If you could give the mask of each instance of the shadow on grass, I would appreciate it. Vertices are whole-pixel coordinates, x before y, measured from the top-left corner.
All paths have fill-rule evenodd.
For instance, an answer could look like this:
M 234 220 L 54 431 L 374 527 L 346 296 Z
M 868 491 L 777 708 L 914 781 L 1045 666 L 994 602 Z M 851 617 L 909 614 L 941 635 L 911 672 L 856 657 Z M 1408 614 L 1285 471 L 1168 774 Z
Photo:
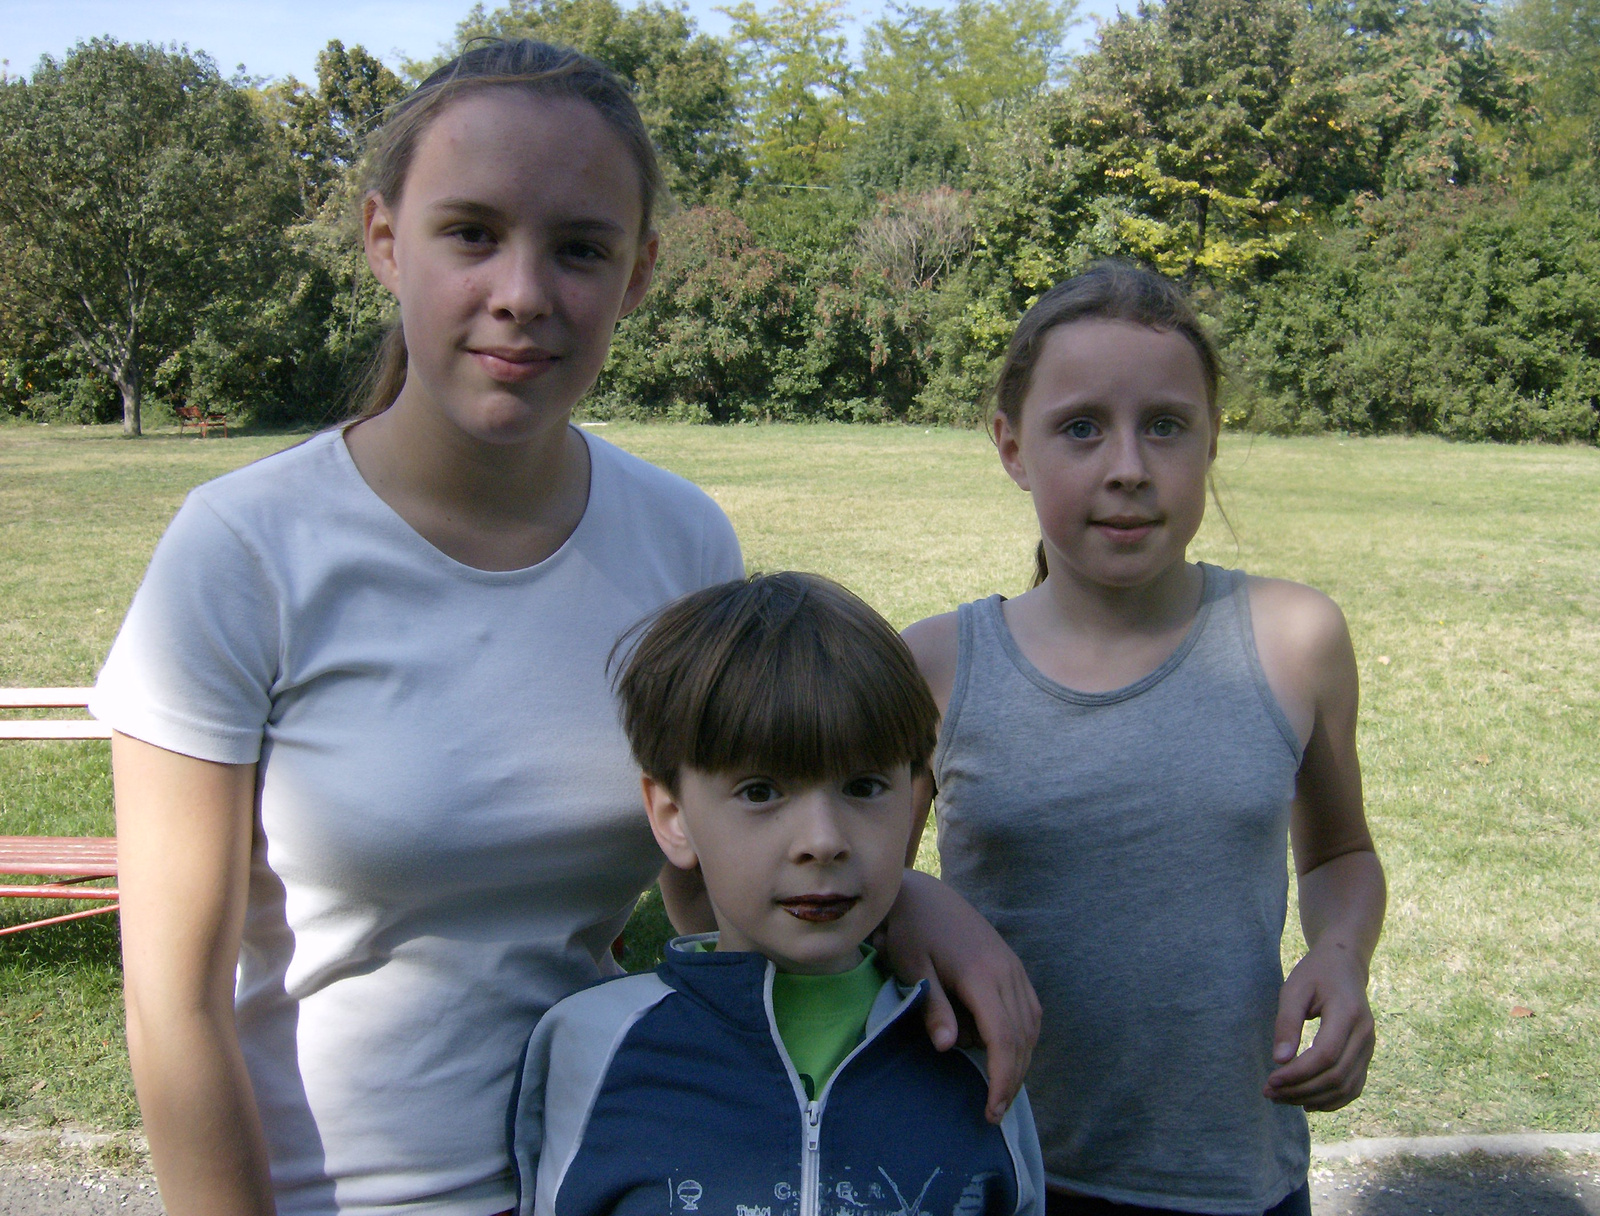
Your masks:
M 1363 1165 L 1342 1165 L 1335 1170 L 1317 1170 L 1313 1183 L 1313 1210 L 1317 1216 L 1425 1216 L 1430 1213 L 1453 1216 L 1597 1216 L 1600 1212 L 1600 1187 L 1594 1162 L 1575 1164 L 1561 1159 L 1513 1160 L 1472 1154 L 1459 1158 L 1427 1161 L 1412 1159 Z
M 0 971 L 24 982 L 27 973 L 45 971 L 55 974 L 63 968 L 99 967 L 120 970 L 120 927 L 117 913 L 108 913 L 101 916 L 29 930 L 0 937 Z M 9 900 L 0 909 L 0 929 L 30 920 L 86 908 L 91 905 L 58 901 L 31 901 Z

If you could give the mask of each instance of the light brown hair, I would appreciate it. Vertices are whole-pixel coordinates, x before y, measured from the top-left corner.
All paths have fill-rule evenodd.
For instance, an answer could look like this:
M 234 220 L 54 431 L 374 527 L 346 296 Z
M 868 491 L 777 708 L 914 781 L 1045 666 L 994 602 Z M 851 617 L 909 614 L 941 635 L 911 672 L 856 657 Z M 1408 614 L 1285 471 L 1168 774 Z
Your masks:
M 1079 320 L 1110 320 L 1142 325 L 1161 332 L 1177 332 L 1190 341 L 1200 361 L 1214 421 L 1217 417 L 1223 365 L 1214 343 L 1200 321 L 1182 287 L 1158 272 L 1127 262 L 1106 259 L 1055 286 L 1041 296 L 1021 319 L 1010 343 L 993 390 L 995 408 L 1014 428 L 1020 424 L 1023 403 L 1046 339 L 1052 330 Z M 1036 547 L 1033 586 L 1041 584 L 1049 573 L 1042 538 Z
M 679 771 L 685 766 L 705 773 L 756 772 L 779 780 L 824 781 L 865 769 L 887 769 L 906 763 L 918 772 L 927 768 L 936 740 L 939 712 L 905 642 L 877 612 L 839 584 L 813 574 L 782 572 L 723 583 L 679 599 L 620 642 L 612 660 L 626 654 L 616 681 L 625 732 L 642 771 L 676 794 Z
M 391 208 L 399 206 L 409 170 L 421 137 L 448 105 L 467 93 L 490 88 L 517 88 L 542 98 L 573 99 L 590 103 L 623 143 L 638 171 L 641 195 L 641 238 L 651 230 L 656 206 L 665 194 L 664 181 L 651 140 L 626 82 L 600 62 L 577 51 L 529 39 L 493 41 L 472 48 L 437 70 L 389 110 L 384 122 L 369 137 L 363 163 L 361 198 L 377 195 Z M 356 397 L 355 422 L 379 414 L 393 404 L 406 380 L 407 354 L 399 322 L 392 324 L 367 370 Z

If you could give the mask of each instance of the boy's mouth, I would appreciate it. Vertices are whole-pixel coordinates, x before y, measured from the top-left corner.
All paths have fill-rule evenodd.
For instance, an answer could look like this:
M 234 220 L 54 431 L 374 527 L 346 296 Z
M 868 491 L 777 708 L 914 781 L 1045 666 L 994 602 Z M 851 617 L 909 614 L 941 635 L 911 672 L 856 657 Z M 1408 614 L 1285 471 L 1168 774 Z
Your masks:
M 859 897 L 840 895 L 809 894 L 776 901 L 787 912 L 798 919 L 813 923 L 826 923 L 838 920 L 849 912 L 859 901 Z

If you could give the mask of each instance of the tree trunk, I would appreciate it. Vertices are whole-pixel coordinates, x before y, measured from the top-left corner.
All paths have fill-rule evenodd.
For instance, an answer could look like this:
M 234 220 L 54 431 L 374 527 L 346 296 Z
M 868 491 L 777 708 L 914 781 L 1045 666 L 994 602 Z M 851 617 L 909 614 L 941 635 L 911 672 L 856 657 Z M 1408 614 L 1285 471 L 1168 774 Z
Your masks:
M 123 409 L 123 433 L 125 437 L 139 437 L 142 433 L 140 412 L 141 392 L 140 374 L 137 358 L 133 357 L 121 367 L 113 378 L 121 394 Z
M 1197 276 L 1199 259 L 1203 255 L 1206 243 L 1209 200 L 1208 195 L 1202 194 L 1196 198 L 1196 236 L 1194 248 L 1184 276 L 1186 287 L 1192 287 Z

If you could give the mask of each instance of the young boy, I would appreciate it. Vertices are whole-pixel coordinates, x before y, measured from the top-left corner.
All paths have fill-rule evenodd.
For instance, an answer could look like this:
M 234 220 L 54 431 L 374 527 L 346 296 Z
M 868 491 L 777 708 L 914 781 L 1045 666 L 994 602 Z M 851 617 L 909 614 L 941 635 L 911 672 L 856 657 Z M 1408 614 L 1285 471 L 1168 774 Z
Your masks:
M 644 804 L 656 838 L 673 866 L 700 871 L 720 932 L 675 940 L 657 972 L 604 983 L 560 1002 L 541 1021 L 528 1049 L 511 1128 L 522 1216 L 1036 1216 L 1043 1211 L 1043 1170 L 1026 1095 L 1021 1093 L 998 1127 L 985 1121 L 986 1079 L 974 1053 L 936 1051 L 914 1010 L 924 993 L 882 977 L 867 939 L 893 905 L 928 812 L 938 711 L 901 638 L 869 606 L 839 586 L 816 576 L 784 573 L 723 584 L 689 596 L 663 610 L 637 643 L 617 680 L 625 730 L 643 772 Z

